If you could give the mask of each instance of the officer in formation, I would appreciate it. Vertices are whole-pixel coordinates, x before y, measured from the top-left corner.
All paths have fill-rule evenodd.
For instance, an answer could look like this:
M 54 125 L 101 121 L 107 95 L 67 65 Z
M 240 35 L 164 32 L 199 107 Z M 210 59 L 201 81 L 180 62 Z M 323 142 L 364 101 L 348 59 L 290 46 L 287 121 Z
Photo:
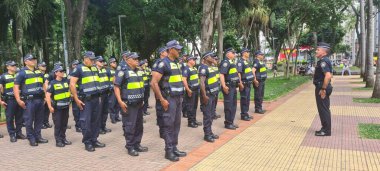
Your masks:
M 140 152 L 147 152 L 149 148 L 141 146 L 141 141 L 143 134 L 143 114 L 144 88 L 144 84 L 142 72 L 138 72 L 138 68 L 139 62 L 138 60 L 139 56 L 137 53 L 128 53 L 126 59 L 125 58 L 126 65 L 122 67 L 117 73 L 114 84 L 115 84 L 114 90 L 117 101 L 121 108 L 122 120 L 124 126 L 123 128 L 126 141 L 126 147 L 129 155 L 134 156 L 138 156 Z
M 220 79 L 219 62 L 219 57 L 216 55 L 214 55 L 213 58 L 214 58 L 214 62 L 212 66 L 211 66 L 214 71 L 216 72 L 216 76 L 218 83 L 219 87 L 220 85 Z M 215 96 L 215 100 L 212 102 L 214 103 L 213 106 L 213 113 L 212 118 L 215 120 L 222 117 L 221 116 L 221 115 L 216 113 L 216 108 L 218 100 L 218 96 Z M 220 90 L 219 88 L 217 95 L 218 93 L 219 95 Z
M 79 122 L 80 116 L 80 111 L 76 103 L 74 103 L 76 102 L 72 103 L 72 111 L 75 124 L 76 133 L 77 132 L 82 132 L 82 130 L 80 126 L 80 120 Z M 75 70 L 80 63 L 78 60 L 74 60 L 71 65 L 71 69 L 72 69 L 71 71 Z M 78 85 L 76 84 L 77 92 L 78 90 Z M 70 80 L 69 81 L 70 83 Z
M 240 99 L 241 115 L 241 119 L 245 121 L 249 121 L 254 118 L 248 114 L 250 103 L 250 97 L 251 87 L 253 83 L 254 77 L 254 75 L 248 61 L 249 59 L 250 50 L 246 48 L 243 48 L 241 52 L 241 58 L 238 62 L 237 65 L 238 74 L 239 72 L 240 83 L 243 84 L 242 89 L 240 89 Z
M 49 141 L 41 137 L 41 130 L 43 123 L 43 115 L 44 113 L 40 111 L 44 106 L 43 74 L 39 70 L 35 70 L 37 63 L 37 59 L 30 54 L 29 54 L 24 57 L 24 62 L 26 66 L 20 70 L 16 77 L 14 84 L 14 95 L 16 100 L 20 107 L 24 110 L 23 114 L 26 128 L 27 137 L 31 146 L 38 146 L 38 143 L 46 143 Z
M 111 82 L 109 81 L 110 75 L 110 71 L 105 67 L 104 62 L 105 62 L 103 57 L 102 56 L 98 56 L 97 58 L 96 56 L 96 66 L 98 70 L 99 84 L 98 88 L 100 95 L 100 104 L 99 108 L 101 120 L 100 130 L 99 131 L 100 134 L 105 134 L 112 131 L 111 130 L 111 129 L 106 128 L 106 123 L 108 116 L 108 99 L 110 90 L 110 86 Z
M 46 101 L 48 108 L 50 112 L 53 116 L 54 128 L 54 135 L 56 142 L 56 147 L 63 147 L 66 145 L 71 145 L 72 143 L 66 139 L 66 131 L 68 122 L 69 114 L 69 107 L 71 99 L 71 94 L 69 90 L 69 85 L 68 80 L 63 78 L 64 74 L 64 70 L 62 66 L 56 65 L 52 71 L 55 75 L 55 79 L 49 82 L 46 93 Z
M 146 58 L 144 61 L 145 63 L 143 67 L 144 67 L 145 76 L 146 75 L 148 80 L 147 80 L 149 88 L 150 89 L 145 89 L 144 100 L 144 107 L 148 108 L 152 108 L 151 107 L 149 104 L 150 90 L 151 73 L 152 71 L 150 67 L 149 66 L 148 60 Z
M 18 138 L 19 139 L 26 139 L 25 135 L 22 132 L 23 112 L 21 108 L 18 104 L 15 98 L 13 87 L 14 87 L 14 81 L 16 76 L 17 68 L 17 64 L 13 61 L 8 61 L 4 64 L 6 65 L 7 72 L 0 76 L 0 91 L 1 95 L 0 100 L 0 104 L 5 110 L 7 128 L 10 138 L 10 142 L 16 142 Z M 0 138 L 3 138 L 3 135 L 0 134 Z
M 235 51 L 233 48 L 229 48 L 225 50 L 226 58 L 221 62 L 220 71 L 220 80 L 223 94 L 224 98 L 224 104 L 225 122 L 224 120 L 225 128 L 228 129 L 234 130 L 239 127 L 238 126 L 234 124 L 234 119 L 236 114 L 237 98 L 237 93 L 236 89 L 239 84 L 239 88 L 243 88 L 239 81 L 239 78 L 236 66 L 235 56 Z
M 184 86 L 182 80 L 182 76 L 180 68 L 180 64 L 178 62 L 178 58 L 182 48 L 178 41 L 172 40 L 166 44 L 168 56 L 161 60 L 153 71 L 152 80 L 151 84 L 154 92 L 156 96 L 159 100 L 161 104 L 163 109 L 162 118 L 162 136 L 165 141 L 165 158 L 171 161 L 178 161 L 180 157 L 186 156 L 186 153 L 181 151 L 177 149 L 179 130 L 180 132 L 181 116 L 182 102 L 184 91 Z
M 114 83 L 116 69 L 117 67 L 117 63 L 116 58 L 112 57 L 109 59 L 109 63 L 110 69 L 109 67 L 110 75 L 110 90 L 111 88 L 109 99 L 109 107 L 108 111 L 110 115 L 111 123 L 115 124 L 116 123 L 120 121 L 121 121 L 119 116 L 120 110 L 120 106 L 119 106 L 115 95 L 113 90 L 114 86 L 113 81 Z
M 184 96 L 184 104 L 183 102 L 184 108 L 183 113 L 187 113 L 188 123 L 188 127 L 195 128 L 197 128 L 202 123 L 198 123 L 196 119 L 196 113 L 198 105 L 199 91 L 199 81 L 198 72 L 196 68 L 195 69 L 196 60 L 197 58 L 193 56 L 188 56 L 187 61 L 187 65 L 183 67 L 182 74 L 183 83 L 185 88 L 186 92 Z
M 78 65 L 76 69 L 75 68 L 71 74 L 70 83 L 70 90 L 73 96 L 75 102 L 80 110 L 80 120 L 82 131 L 83 137 L 82 141 L 84 144 L 87 151 L 91 152 L 95 151 L 95 148 L 101 148 L 106 146 L 106 145 L 98 141 L 99 132 L 101 121 L 100 104 L 100 100 L 101 92 L 99 88 L 100 86 L 98 70 L 94 65 L 96 58 L 94 52 L 88 51 L 83 54 L 83 64 Z M 76 85 L 78 83 L 78 92 L 76 86 Z
M 148 107 L 148 103 L 150 94 L 150 81 L 149 79 L 150 73 L 148 73 L 147 66 L 147 62 L 148 61 L 144 60 L 139 63 L 139 71 L 138 71 L 142 76 L 143 74 L 144 90 L 144 96 L 143 111 L 144 115 L 149 115 L 151 114 L 147 111 Z
M 330 53 L 331 53 L 329 44 L 322 42 L 318 44 L 316 52 L 316 56 L 319 60 L 317 64 L 314 76 L 313 82 L 315 86 L 315 94 L 318 111 L 320 117 L 322 128 L 318 131 L 315 132 L 315 136 L 331 136 L 331 121 L 330 100 L 330 96 L 332 92 L 333 88 L 331 84 L 332 72 L 332 64 L 329 58 Z
M 204 128 L 203 126 L 204 134 L 204 140 L 208 142 L 214 142 L 216 138 L 217 140 L 220 136 L 215 135 L 212 131 L 213 114 L 214 106 L 216 98 L 214 97 L 218 96 L 219 90 L 219 83 L 216 75 L 217 71 L 212 68 L 214 67 L 212 67 L 215 62 L 214 56 L 217 56 L 212 52 L 206 52 L 203 56 L 203 61 L 199 68 L 200 86 L 201 98 L 201 109 L 203 113 L 203 120 Z
M 42 129 L 52 128 L 52 124 L 51 126 L 49 122 L 49 117 L 50 113 L 47 105 L 45 101 L 44 105 L 43 112 L 44 119 L 43 117 L 43 122 Z M 46 64 L 47 63 L 43 62 L 38 64 L 38 70 L 43 74 L 44 82 L 45 84 L 45 81 L 49 78 L 49 74 L 45 72 L 47 71 Z
M 253 66 L 252 70 L 254 73 L 254 97 L 255 109 L 255 113 L 262 114 L 266 113 L 262 106 L 264 95 L 265 87 L 265 83 L 267 76 L 267 70 L 263 60 L 264 60 L 264 54 L 260 51 L 258 51 L 254 53 L 256 57 L 253 62 Z

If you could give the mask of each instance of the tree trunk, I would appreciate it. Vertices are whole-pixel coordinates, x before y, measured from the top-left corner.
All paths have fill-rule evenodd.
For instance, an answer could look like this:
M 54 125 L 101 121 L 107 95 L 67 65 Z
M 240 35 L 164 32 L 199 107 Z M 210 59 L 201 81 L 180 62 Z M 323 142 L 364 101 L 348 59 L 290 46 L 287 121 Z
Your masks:
M 215 10 L 215 17 L 217 22 L 218 36 L 218 42 L 217 46 L 218 54 L 217 54 L 220 60 L 221 59 L 223 58 L 223 40 L 224 36 L 222 18 L 221 12 L 222 0 L 217 0 Z
M 367 41 L 368 41 L 367 46 L 368 47 L 366 63 L 366 87 L 373 87 L 374 85 L 374 77 L 373 72 L 374 74 L 373 65 L 373 60 L 374 42 L 374 21 L 373 17 L 374 15 L 373 4 L 373 0 L 368 0 L 368 19 L 367 17 L 368 22 L 368 26 Z
M 17 50 L 17 55 L 20 59 L 20 63 L 22 66 L 23 62 L 23 55 L 24 57 L 23 52 L 22 44 L 23 36 L 23 31 L 21 19 L 18 17 L 16 17 L 16 20 L 15 25 L 16 25 L 15 29 L 16 35 L 15 37 Z
M 203 3 L 202 20 L 201 39 L 201 53 L 205 53 L 207 51 L 211 50 L 212 46 L 213 36 L 212 34 L 214 30 L 214 16 L 215 0 L 204 0 Z
M 365 17 L 365 0 L 360 0 L 360 29 L 361 33 L 360 42 L 360 49 L 361 55 L 360 53 L 361 61 L 361 68 L 360 73 L 361 71 L 361 77 L 364 78 L 365 70 L 365 64 L 366 46 L 366 38 Z

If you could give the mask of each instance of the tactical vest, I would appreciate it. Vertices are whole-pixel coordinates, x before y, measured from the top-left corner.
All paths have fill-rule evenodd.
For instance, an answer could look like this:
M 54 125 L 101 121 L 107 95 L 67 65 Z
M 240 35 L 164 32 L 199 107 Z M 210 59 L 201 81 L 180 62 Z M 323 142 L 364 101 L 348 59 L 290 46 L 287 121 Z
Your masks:
M 99 93 L 98 91 L 99 81 L 98 71 L 96 67 L 94 66 L 89 67 L 85 66 L 83 66 L 81 67 L 82 73 L 82 78 L 80 79 L 80 83 L 78 84 L 79 88 L 80 94 L 84 94 L 89 95 Z
M 148 87 L 149 86 L 149 82 L 147 74 L 145 70 L 142 69 L 138 71 L 139 75 L 142 75 L 143 80 L 144 84 L 144 87 Z
M 259 60 L 259 64 L 258 68 L 260 69 L 257 69 L 255 73 L 256 73 L 256 75 L 257 79 L 261 80 L 265 80 L 267 77 L 267 70 L 264 63 L 260 61 Z
M 3 95 L 12 96 L 14 96 L 14 92 L 13 89 L 14 85 L 15 75 L 12 75 L 8 73 L 7 73 L 3 75 L 5 80 L 5 84 L 3 85 L 4 89 Z
M 189 86 L 191 90 L 195 90 L 199 89 L 199 79 L 197 70 L 194 68 L 190 68 L 189 66 L 190 74 L 189 72 L 189 77 L 187 79 Z
M 178 63 L 168 60 L 169 62 L 169 70 L 171 71 L 170 75 L 167 75 L 163 77 L 161 86 L 161 90 L 163 90 L 165 95 L 176 96 L 185 94 L 184 93 L 184 86 L 182 81 L 182 77 L 180 67 Z M 162 61 L 166 62 L 165 60 Z
M 33 71 L 26 69 L 24 70 L 25 74 L 25 80 L 23 85 L 22 83 L 22 87 L 21 89 L 22 95 L 42 95 L 43 93 L 43 77 L 42 73 L 38 70 Z
M 99 70 L 99 84 L 98 89 L 102 92 L 103 92 L 109 89 L 109 78 L 107 74 L 107 70 L 104 68 L 103 68 Z
M 110 79 L 109 80 L 110 84 L 110 88 L 111 90 L 114 86 L 113 81 L 114 83 L 115 74 L 115 70 L 111 69 L 110 70 Z
M 123 85 L 122 92 L 122 99 L 123 101 L 127 101 L 129 103 L 137 103 L 143 101 L 144 95 L 144 85 L 142 77 L 141 72 L 137 72 L 137 73 L 131 70 L 127 70 L 124 72 L 128 73 L 128 78 L 126 78 L 126 80 Z
M 236 65 L 233 61 L 234 60 L 228 60 L 230 65 L 229 68 L 228 74 L 226 80 L 226 82 L 239 82 L 239 78 L 237 70 Z
M 45 73 L 44 76 L 44 80 L 47 80 L 49 78 L 49 74 Z
M 59 81 L 55 82 L 54 83 L 52 86 L 53 90 L 54 88 L 53 101 L 55 105 L 58 109 L 61 109 L 69 107 L 71 98 L 71 95 L 69 90 L 69 86 L 67 82 L 57 82 Z
M 251 67 L 250 67 L 248 62 L 244 60 L 243 62 L 243 66 L 242 79 L 243 82 L 249 82 L 254 80 L 254 75 L 253 75 Z
M 209 74 L 206 81 L 205 86 L 206 84 L 206 91 L 211 94 L 213 95 L 217 95 L 219 91 L 219 82 L 217 76 L 217 70 L 215 70 L 215 67 L 208 67 L 208 70 Z

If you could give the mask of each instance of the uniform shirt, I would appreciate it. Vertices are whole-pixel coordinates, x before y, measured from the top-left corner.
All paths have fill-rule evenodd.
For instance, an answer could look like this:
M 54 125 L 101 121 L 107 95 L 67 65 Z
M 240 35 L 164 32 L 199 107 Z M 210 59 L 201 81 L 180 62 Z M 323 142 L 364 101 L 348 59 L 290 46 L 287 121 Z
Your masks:
M 251 69 L 248 62 L 246 60 L 242 59 L 238 61 L 237 65 L 237 69 L 238 73 L 242 74 L 241 75 L 241 78 L 243 82 L 250 81 L 254 80 L 254 77 Z
M 267 74 L 265 65 L 257 59 L 254 59 L 253 64 L 253 68 L 257 69 L 256 70 L 255 73 L 255 75 L 258 81 L 259 80 L 265 80 L 267 78 Z
M 8 73 L 4 73 L 4 74 L 0 76 L 0 85 L 2 85 L 3 89 L 3 93 L 1 94 L 11 95 L 13 96 L 14 95 L 13 90 L 14 82 L 15 78 L 15 74 L 13 75 L 12 75 Z
M 51 81 L 50 81 L 48 86 L 47 88 L 47 92 L 51 93 L 51 100 L 53 100 L 55 104 L 58 108 L 65 107 L 67 107 L 70 103 L 71 97 L 69 89 L 69 84 L 68 79 L 63 79 L 60 81 L 59 81 L 55 79 Z M 59 96 L 58 99 L 59 100 L 54 100 L 54 99 L 57 94 Z M 54 86 L 59 87 L 61 88 L 58 90 L 55 89 Z
M 210 93 L 214 95 L 218 95 L 217 94 L 219 90 L 219 84 L 218 79 L 216 75 L 217 75 L 217 70 L 216 72 L 215 67 L 206 65 L 205 64 L 201 64 L 199 68 L 199 72 L 198 73 L 199 77 L 206 77 L 204 84 L 206 89 L 207 93 Z
M 182 72 L 182 76 L 187 78 L 187 83 L 190 89 L 198 89 L 199 87 L 199 80 L 197 71 L 195 67 L 192 68 L 193 72 L 191 71 L 189 66 L 187 64 L 185 67 L 184 65 Z M 191 74 L 193 73 L 193 78 Z
M 81 84 L 81 80 L 83 76 L 83 72 L 82 67 L 86 67 L 90 69 L 90 71 L 92 67 L 95 67 L 97 69 L 95 66 L 88 67 L 83 64 L 79 64 L 73 71 L 74 72 L 70 73 L 70 76 L 78 78 L 78 79 L 77 83 L 79 87 L 78 89 L 81 91 L 80 88 Z M 96 86 L 96 90 L 91 92 L 88 94 L 85 95 L 88 95 L 100 93 L 100 90 L 98 89 L 99 83 L 99 81 L 95 81 Z M 92 72 L 94 77 L 98 77 L 98 71 L 96 72 Z M 78 92 L 78 94 L 85 94 L 84 92 Z
M 318 84 L 323 83 L 325 77 L 325 73 L 328 72 L 332 73 L 332 65 L 330 59 L 326 56 L 322 58 L 317 62 L 317 63 L 314 76 L 314 84 Z
M 221 62 L 220 69 L 220 74 L 222 74 L 226 76 L 225 78 L 225 82 L 233 81 L 237 83 L 239 83 L 239 79 L 237 74 L 236 63 L 232 60 L 225 59 Z M 234 70 L 232 69 L 236 69 L 235 72 L 230 74 L 230 71 Z
M 162 74 L 162 79 L 159 81 L 162 83 L 160 87 L 162 89 L 169 88 L 170 90 L 170 94 L 174 96 L 177 95 L 183 95 L 184 91 L 184 87 L 183 85 L 182 78 L 181 67 L 177 60 L 172 61 L 167 57 L 160 61 L 155 69 L 155 71 L 161 74 Z M 179 76 L 173 80 L 176 80 L 170 83 L 170 81 L 169 77 L 176 77 L 174 76 Z M 178 69 L 172 69 L 171 64 L 172 64 L 174 63 Z M 179 73 L 174 73 L 177 72 Z
M 138 68 L 132 69 L 127 65 L 125 65 L 116 73 L 114 83 L 115 86 L 120 87 L 121 94 L 121 98 L 124 100 L 130 100 L 134 102 L 139 102 L 143 100 L 144 94 L 144 88 L 143 84 L 142 75 L 139 75 L 138 72 L 139 71 Z M 122 85 L 127 85 L 128 83 L 129 78 L 133 79 L 132 78 L 129 74 L 130 74 L 130 71 L 135 72 L 131 74 L 136 74 L 137 76 L 135 81 L 138 82 L 139 82 L 139 87 L 141 88 L 136 88 L 129 90 L 126 88 L 130 86 L 124 86 Z
M 156 70 L 158 66 L 158 65 L 162 60 L 160 57 L 158 60 L 157 58 L 154 62 L 154 63 L 152 67 L 152 71 L 156 71 Z
M 14 85 L 20 85 L 20 90 L 23 96 L 24 95 L 42 95 L 43 93 L 43 79 L 44 77 L 42 73 L 38 70 L 30 71 L 27 67 L 23 67 L 18 73 L 15 79 Z M 28 88 L 26 88 L 24 87 L 27 86 L 25 83 L 27 75 L 26 72 L 33 72 L 36 76 L 34 82 L 35 83 L 30 84 Z M 29 91 L 29 93 L 27 89 L 31 90 Z M 25 92 L 23 89 L 25 88 Z

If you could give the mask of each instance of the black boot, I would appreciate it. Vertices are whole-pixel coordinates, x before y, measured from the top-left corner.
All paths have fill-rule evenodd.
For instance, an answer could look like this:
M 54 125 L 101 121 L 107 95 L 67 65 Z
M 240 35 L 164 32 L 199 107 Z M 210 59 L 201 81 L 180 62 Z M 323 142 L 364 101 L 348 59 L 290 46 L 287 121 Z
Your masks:
M 179 157 L 175 155 L 173 151 L 168 151 L 170 150 L 166 151 L 165 156 L 165 158 L 173 162 L 179 161 Z

